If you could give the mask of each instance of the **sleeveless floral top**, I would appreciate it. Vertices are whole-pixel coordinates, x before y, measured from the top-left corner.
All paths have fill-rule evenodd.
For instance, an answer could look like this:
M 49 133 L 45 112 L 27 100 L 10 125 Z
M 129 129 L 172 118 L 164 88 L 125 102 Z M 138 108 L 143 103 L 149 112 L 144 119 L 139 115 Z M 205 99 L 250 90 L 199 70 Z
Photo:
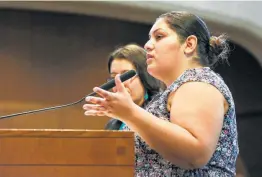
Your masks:
M 220 76 L 207 67 L 202 68 L 188 69 L 171 85 L 163 92 L 159 94 L 144 108 L 149 112 L 159 118 L 170 121 L 170 113 L 167 109 L 167 102 L 168 96 L 171 92 L 176 90 L 183 84 L 187 82 L 204 82 L 212 85 L 218 89 L 223 95 L 229 104 L 229 108 L 227 112 L 224 116 L 223 127 L 214 153 L 207 165 L 199 169 L 186 170 L 178 167 L 177 166 L 162 158 L 160 154 L 159 154 L 148 146 L 143 139 L 136 134 L 135 135 L 136 172 L 136 177 L 231 177 L 235 176 L 236 166 L 236 160 L 239 152 L 235 111 L 235 107 L 231 92 Z M 122 129 L 129 132 L 130 130 L 127 125 Z

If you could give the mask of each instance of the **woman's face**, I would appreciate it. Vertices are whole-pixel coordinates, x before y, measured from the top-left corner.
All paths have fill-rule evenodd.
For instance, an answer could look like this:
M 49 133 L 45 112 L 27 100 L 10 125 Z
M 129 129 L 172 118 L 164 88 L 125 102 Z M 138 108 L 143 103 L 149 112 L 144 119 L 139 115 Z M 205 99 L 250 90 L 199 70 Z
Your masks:
M 135 103 L 140 106 L 143 104 L 144 100 L 145 91 L 141 82 L 140 78 L 137 76 L 134 77 L 124 82 L 124 85 L 128 92 L 131 96 L 134 102 Z M 111 66 L 110 77 L 114 77 L 118 74 L 121 74 L 130 70 L 136 70 L 134 66 L 131 62 L 126 59 L 118 58 L 117 58 L 112 61 Z M 116 88 L 114 86 L 113 91 L 116 92 Z
M 171 29 L 165 21 L 164 19 L 158 19 L 152 27 L 149 34 L 149 40 L 145 45 L 144 49 L 145 48 L 147 52 L 147 65 L 148 65 L 147 69 L 150 74 L 155 77 L 163 81 L 167 77 L 179 68 L 182 64 L 182 58 L 183 52 L 178 36 L 175 31 Z

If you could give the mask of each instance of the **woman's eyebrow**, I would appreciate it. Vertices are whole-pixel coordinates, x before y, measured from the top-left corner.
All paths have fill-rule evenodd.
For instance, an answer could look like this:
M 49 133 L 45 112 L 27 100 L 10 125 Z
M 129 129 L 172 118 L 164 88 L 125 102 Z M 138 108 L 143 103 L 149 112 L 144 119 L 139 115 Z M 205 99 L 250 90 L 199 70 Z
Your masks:
M 154 34 L 155 33 L 160 30 L 164 30 L 161 28 L 157 28 L 159 29 L 155 29 L 155 30 L 149 33 L 149 38 L 151 38 L 151 37 L 150 33 Z

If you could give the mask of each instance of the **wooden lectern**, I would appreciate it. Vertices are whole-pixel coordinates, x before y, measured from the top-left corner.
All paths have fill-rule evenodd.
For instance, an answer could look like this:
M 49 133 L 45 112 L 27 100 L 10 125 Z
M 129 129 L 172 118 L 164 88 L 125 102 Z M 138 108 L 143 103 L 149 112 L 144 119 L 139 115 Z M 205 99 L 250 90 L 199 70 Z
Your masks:
M 97 131 L 70 129 L 71 130 L 63 129 L 0 129 L 0 177 L 134 177 L 134 170 L 135 166 L 134 155 L 134 132 L 105 131 Z

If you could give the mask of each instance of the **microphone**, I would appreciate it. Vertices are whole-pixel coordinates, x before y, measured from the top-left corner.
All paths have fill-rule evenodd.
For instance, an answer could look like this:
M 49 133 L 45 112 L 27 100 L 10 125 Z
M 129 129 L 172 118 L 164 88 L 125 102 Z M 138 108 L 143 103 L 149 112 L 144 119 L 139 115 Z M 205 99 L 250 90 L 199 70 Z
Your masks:
M 39 112 L 51 110 L 57 109 L 74 105 L 78 104 L 85 100 L 86 97 L 89 96 L 93 96 L 97 94 L 94 92 L 93 92 L 89 94 L 77 101 L 72 103 L 61 105 L 50 107 L 34 110 L 28 111 L 17 113 L 1 116 L 0 119 L 10 118 L 13 117 L 21 115 L 34 113 Z M 123 82 L 131 78 L 136 75 L 136 72 L 134 70 L 130 70 L 120 75 L 120 80 Z M 106 90 L 110 90 L 111 88 L 115 87 L 115 81 L 116 80 L 112 79 L 111 80 L 104 84 L 100 86 L 101 89 Z

